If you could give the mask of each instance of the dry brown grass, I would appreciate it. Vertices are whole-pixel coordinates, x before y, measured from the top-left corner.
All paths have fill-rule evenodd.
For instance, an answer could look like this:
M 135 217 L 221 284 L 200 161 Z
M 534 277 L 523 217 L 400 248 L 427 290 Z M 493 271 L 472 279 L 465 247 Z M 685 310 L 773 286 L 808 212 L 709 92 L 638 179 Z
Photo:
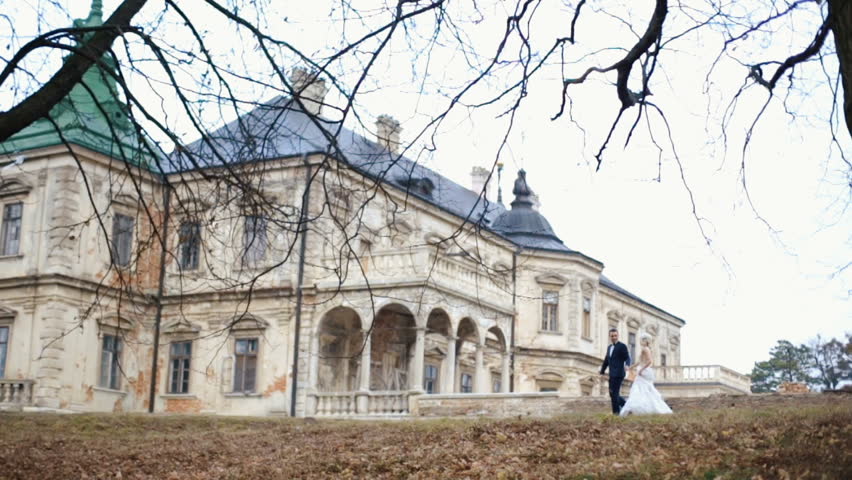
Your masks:
M 579 415 L 549 420 L 437 420 L 398 422 L 315 421 L 292 419 L 238 418 L 188 416 L 0 414 L 0 478 L 17 479 L 115 478 L 215 479 L 332 478 L 536 478 L 696 479 L 783 478 L 852 478 L 852 403 L 845 401 L 833 406 L 688 412 L 667 416 L 621 419 L 600 415 Z

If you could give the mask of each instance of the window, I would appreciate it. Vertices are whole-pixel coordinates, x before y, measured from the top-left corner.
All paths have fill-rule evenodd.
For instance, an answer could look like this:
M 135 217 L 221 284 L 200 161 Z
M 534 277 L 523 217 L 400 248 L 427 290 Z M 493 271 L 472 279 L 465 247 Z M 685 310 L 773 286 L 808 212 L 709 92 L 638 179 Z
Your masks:
M 117 335 L 103 335 L 101 358 L 101 368 L 99 385 L 102 387 L 118 390 L 120 386 L 120 359 L 122 347 L 121 340 Z
M 244 244 L 244 252 L 243 259 L 245 264 L 253 264 L 263 259 L 265 255 L 268 242 L 267 233 L 267 219 L 259 216 L 245 216 Z
M 0 378 L 5 378 L 5 372 L 6 358 L 8 349 L 9 333 L 9 327 L 3 325 L 0 329 Z
M 461 376 L 461 390 L 460 388 L 461 393 L 471 393 L 473 389 L 472 388 L 472 376 L 464 372 Z
M 630 332 L 628 336 L 628 341 L 629 353 L 631 361 L 631 364 L 636 362 L 636 356 L 635 352 L 636 348 L 636 332 Z
M 247 393 L 254 392 L 256 387 L 257 354 L 258 348 L 258 338 L 236 339 L 235 349 L 236 351 L 235 360 L 234 383 L 234 392 L 242 392 Z
M 179 242 L 180 266 L 182 270 L 196 270 L 199 264 L 200 240 L 200 223 L 193 221 L 187 221 L 181 223 L 179 230 Z
M 558 390 L 558 388 L 557 387 L 547 386 L 548 387 L 543 386 L 541 388 L 540 386 L 539 392 L 557 392 Z
M 2 229 L 2 245 L 0 245 L 0 255 L 7 256 L 15 255 L 19 254 L 21 231 L 22 203 L 20 202 L 5 205 L 3 210 Z
M 557 317 L 559 296 L 557 291 L 549 291 L 545 290 L 542 295 L 542 320 L 541 329 L 545 331 L 558 331 L 558 322 Z
M 591 299 L 587 297 L 583 297 L 583 311 L 582 336 L 585 338 L 591 338 Z
M 169 393 L 185 394 L 189 392 L 189 386 L 190 366 L 192 341 L 182 342 L 172 343 L 170 349 L 170 365 L 171 371 L 170 376 Z
M 667 365 L 667 361 L 666 354 L 661 354 L 660 359 L 660 365 L 664 367 L 665 366 Z
M 495 393 L 500 393 L 502 390 L 502 383 L 500 379 L 493 379 L 492 384 L 492 392 Z
M 424 389 L 426 393 L 430 394 L 436 392 L 437 383 L 438 379 L 438 369 L 436 366 L 427 364 L 425 367 L 424 376 Z
M 129 216 L 121 214 L 115 214 L 113 221 L 112 237 L 113 257 L 115 264 L 122 267 L 129 265 L 131 258 L 134 222 L 133 218 Z

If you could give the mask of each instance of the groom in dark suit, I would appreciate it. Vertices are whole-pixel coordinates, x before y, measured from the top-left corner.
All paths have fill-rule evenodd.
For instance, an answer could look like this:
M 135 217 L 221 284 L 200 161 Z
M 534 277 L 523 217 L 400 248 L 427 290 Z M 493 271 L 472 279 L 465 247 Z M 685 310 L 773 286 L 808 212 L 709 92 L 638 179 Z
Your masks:
M 622 406 L 625 404 L 625 399 L 619 395 L 620 390 L 625 376 L 625 365 L 630 366 L 631 362 L 629 353 L 626 345 L 618 341 L 618 331 L 614 328 L 609 330 L 609 336 L 612 344 L 607 348 L 607 352 L 601 369 L 599 374 L 604 375 L 607 368 L 609 368 L 609 393 L 611 398 L 613 414 L 618 415 Z

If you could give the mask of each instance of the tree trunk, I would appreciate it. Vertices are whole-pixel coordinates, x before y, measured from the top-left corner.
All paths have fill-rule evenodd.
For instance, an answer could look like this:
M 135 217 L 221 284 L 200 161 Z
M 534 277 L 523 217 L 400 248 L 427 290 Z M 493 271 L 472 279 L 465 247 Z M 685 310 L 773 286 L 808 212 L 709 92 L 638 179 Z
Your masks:
M 852 0 L 828 0 L 829 15 L 831 19 L 830 25 L 834 37 L 839 63 L 839 69 L 841 76 L 844 101 L 843 105 L 846 123 L 850 137 L 852 137 Z

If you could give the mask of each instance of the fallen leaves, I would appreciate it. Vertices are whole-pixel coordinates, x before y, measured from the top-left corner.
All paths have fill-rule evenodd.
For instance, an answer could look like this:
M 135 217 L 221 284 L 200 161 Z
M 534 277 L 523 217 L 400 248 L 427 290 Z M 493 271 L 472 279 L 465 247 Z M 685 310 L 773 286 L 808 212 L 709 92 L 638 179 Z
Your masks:
M 592 478 L 687 478 L 710 479 L 755 478 L 847 478 L 852 469 L 852 399 L 845 399 L 832 406 L 753 409 L 745 408 L 706 412 L 683 412 L 671 416 L 616 419 L 599 415 L 578 415 L 550 420 L 438 420 L 399 422 L 362 422 L 184 416 L 0 414 L 0 478 L 19 479 L 66 478 L 178 479 L 367 478 L 571 479 Z

